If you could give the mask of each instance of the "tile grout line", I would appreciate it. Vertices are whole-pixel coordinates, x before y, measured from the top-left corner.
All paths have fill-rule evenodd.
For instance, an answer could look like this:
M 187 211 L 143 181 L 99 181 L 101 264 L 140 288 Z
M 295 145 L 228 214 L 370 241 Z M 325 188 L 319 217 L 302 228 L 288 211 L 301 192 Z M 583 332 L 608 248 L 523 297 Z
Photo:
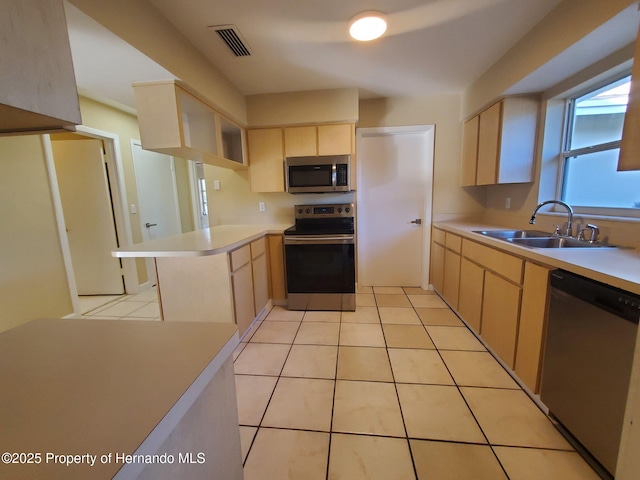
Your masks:
M 331 411 L 331 417 L 329 429 L 329 441 L 327 455 L 327 462 L 325 476 L 325 480 L 329 480 L 330 466 L 331 454 L 331 450 L 333 433 L 333 425 L 335 406 L 336 392 L 337 386 L 338 364 L 340 355 L 340 342 L 342 322 L 342 312 L 340 312 L 340 317 L 336 350 L 336 363 L 334 371 L 332 404 Z
M 503 472 L 508 480 L 510 478 L 505 467 L 500 460 L 491 443 L 486 433 L 482 427 L 476 416 L 463 393 L 461 389 L 440 352 L 436 345 L 436 350 L 438 354 L 454 382 L 456 388 L 472 416 L 482 434 L 486 440 L 487 444 Z M 466 328 L 470 330 L 468 326 L 467 327 L 465 323 Z M 452 312 L 454 310 L 449 307 Z M 431 337 L 427 330 L 427 334 Z M 435 347 L 435 341 L 434 344 Z
M 554 424 L 549 417 L 531 397 L 527 393 L 511 371 L 497 358 L 495 353 L 490 349 L 482 338 L 471 329 L 463 319 L 449 306 L 447 308 L 462 321 L 463 325 L 483 346 L 486 352 L 495 360 L 505 373 L 509 375 L 513 380 L 518 388 L 495 387 L 487 386 L 463 386 L 467 388 L 473 388 L 494 390 L 517 391 L 524 393 L 528 400 L 532 402 L 536 408 L 538 408 L 552 425 Z M 486 439 L 488 445 L 507 477 L 510 478 L 504 466 L 495 451 L 494 447 L 521 448 L 535 450 L 557 451 L 568 452 L 576 452 L 575 447 L 570 450 L 556 448 L 531 446 L 527 445 L 512 445 L 492 444 L 489 440 L 481 425 L 463 393 L 458 382 L 454 380 L 455 384 L 472 415 Z M 448 370 L 450 369 L 440 354 L 440 349 L 436 349 Z M 435 293 L 444 301 L 438 292 Z M 445 351 L 454 351 L 449 349 L 442 349 Z
M 416 310 L 412 302 L 410 302 L 414 312 L 418 317 L 426 333 L 433 344 L 438 355 L 450 376 L 458 393 L 459 393 L 486 441 L 486 445 L 490 447 L 492 452 L 508 479 L 509 477 L 501 462 L 499 460 L 489 441 L 489 440 L 468 403 L 466 399 L 462 393 L 458 384 L 441 354 L 437 346 Z M 397 389 L 397 383 L 395 380 L 395 375 L 392 367 L 392 373 L 394 380 L 394 384 L 398 398 L 398 402 L 400 406 L 401 414 L 403 417 L 403 422 L 407 436 L 407 440 L 416 478 L 418 478 L 417 470 L 415 465 L 415 461 L 412 449 L 411 450 L 410 440 L 404 419 L 404 415 L 402 411 L 402 406 Z M 389 348 L 387 344 L 387 355 Z M 453 442 L 451 443 L 462 443 L 464 442 Z M 391 364 L 391 360 L 389 356 L 390 365 Z M 474 444 L 478 446 L 483 444 Z M 473 444 L 470 441 L 469 444 Z
M 334 370 L 334 380 L 333 395 L 331 409 L 331 419 L 329 429 L 329 442 L 327 454 L 327 462 L 325 475 L 325 479 L 329 480 L 332 440 L 333 435 L 338 434 L 369 437 L 395 438 L 400 439 L 404 438 L 407 442 L 412 463 L 415 477 L 419 478 L 413 453 L 410 442 L 413 438 L 408 435 L 407 425 L 399 398 L 398 385 L 391 362 L 390 354 L 390 350 L 384 329 L 384 325 L 382 321 L 379 306 L 375 306 L 378 317 L 378 322 L 383 334 L 384 343 L 391 372 L 394 386 L 405 433 L 404 437 L 380 434 L 367 433 L 333 432 L 338 374 L 342 325 L 352 323 L 361 323 L 359 322 L 344 322 L 342 312 L 340 315 L 337 344 L 336 347 L 336 362 Z M 510 478 L 505 468 L 499 458 L 494 448 L 502 447 L 507 448 L 519 448 L 537 451 L 547 451 L 574 452 L 574 450 L 569 450 L 557 448 L 499 444 L 491 444 L 484 430 L 466 398 L 462 392 L 462 387 L 493 390 L 518 391 L 522 391 L 522 387 L 516 382 L 518 388 L 494 387 L 487 385 L 483 386 L 467 385 L 460 385 L 454 378 L 448 365 L 443 357 L 442 352 L 447 351 L 468 351 L 450 348 L 444 349 L 438 348 L 435 343 L 421 317 L 418 315 L 422 327 L 433 344 L 434 349 L 425 349 L 428 350 L 436 350 L 440 359 L 445 366 L 454 383 L 453 384 L 464 402 L 485 439 L 486 443 L 467 442 L 461 441 L 423 438 L 415 438 L 415 440 L 422 440 L 445 443 L 468 445 L 489 446 L 494 457 L 500 466 L 504 474 L 506 479 Z M 258 432 L 262 429 L 289 430 L 323 433 L 328 433 L 323 430 L 304 429 L 298 428 L 262 426 L 262 424 L 276 389 L 278 386 L 283 375 L 284 368 L 290 357 L 291 352 L 307 312 L 305 311 L 301 320 L 298 324 L 293 340 L 289 342 L 285 342 L 289 347 L 275 384 L 261 418 L 246 455 L 246 459 L 243 463 L 243 468 L 248 459 L 257 437 Z M 285 378 L 315 379 L 322 380 L 327 380 L 327 378 L 322 378 L 298 376 Z M 362 379 L 352 381 L 388 383 L 383 381 Z M 370 346 L 357 346 L 360 348 L 381 348 Z M 491 351 L 483 350 L 488 353 L 495 358 L 495 356 Z M 431 383 L 418 383 L 425 385 L 440 385 Z M 417 315 L 416 308 L 412 303 L 411 307 Z M 253 337 L 261 325 L 250 335 Z M 253 342 L 260 343 L 270 344 L 273 342 Z M 460 326 L 471 329 L 465 324 Z M 395 348 L 412 348 L 410 347 L 392 347 Z M 450 307 L 446 307 L 447 310 L 452 311 Z M 478 337 L 472 332 L 471 332 L 476 339 Z M 337 323 L 335 322 L 321 322 L 324 323 Z M 242 353 L 242 350 L 238 356 L 238 359 Z M 412 382 L 400 382 L 409 384 Z M 311 345 L 321 345 L 319 344 L 308 344 Z M 452 326 L 446 324 L 442 326 Z
M 391 360 L 387 338 L 383 327 L 380 313 L 378 308 L 378 313 L 380 318 L 382 331 L 385 344 L 385 349 L 391 372 L 395 392 L 405 433 L 406 444 L 408 449 L 415 478 L 419 479 L 415 460 L 413 452 L 411 448 L 411 444 L 408 432 L 407 424 L 400 399 L 398 389 L 398 382 L 396 381 L 395 374 Z M 405 291 L 405 296 L 408 298 Z
M 282 373 L 290 354 L 293 344 L 301 326 L 304 314 L 300 322 L 298 322 L 298 327 L 292 341 L 289 345 L 289 349 L 283 363 L 277 378 L 276 382 L 267 402 L 263 413 L 258 424 L 256 432 L 243 462 L 243 469 L 247 462 L 258 434 L 261 428 L 268 428 L 261 426 L 270 404 L 280 381 Z M 273 310 L 273 306 L 269 313 L 264 318 L 264 319 L 256 329 L 251 336 L 251 338 L 256 334 Z M 237 357 L 240 358 L 240 357 L 242 353 Z M 249 339 L 248 344 L 251 339 Z

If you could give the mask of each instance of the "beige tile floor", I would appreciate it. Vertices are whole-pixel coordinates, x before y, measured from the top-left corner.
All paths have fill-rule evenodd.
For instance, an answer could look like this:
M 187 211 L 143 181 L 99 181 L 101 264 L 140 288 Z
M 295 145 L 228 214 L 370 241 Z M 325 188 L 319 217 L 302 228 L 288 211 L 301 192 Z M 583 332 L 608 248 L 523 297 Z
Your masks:
M 147 320 L 160 320 L 160 312 L 156 288 L 155 287 L 135 295 L 106 296 L 102 295 L 94 296 L 79 296 L 79 302 L 83 318 L 118 319 Z
M 413 288 L 360 288 L 355 312 L 294 312 L 275 306 L 265 320 L 254 325 L 234 354 L 239 417 L 246 480 L 296 479 L 351 480 L 405 479 L 422 480 L 544 479 L 549 480 L 598 479 L 597 475 L 560 435 L 545 416 L 470 331 L 436 294 Z M 136 295 L 80 298 L 84 318 L 160 320 L 155 288 Z
M 416 480 L 512 479 L 579 480 L 599 478 L 556 430 L 545 415 L 438 296 L 421 289 L 383 288 L 360 288 L 355 312 L 291 312 L 275 306 L 263 322 L 255 324 L 234 353 L 239 415 L 246 480 L 360 480 Z

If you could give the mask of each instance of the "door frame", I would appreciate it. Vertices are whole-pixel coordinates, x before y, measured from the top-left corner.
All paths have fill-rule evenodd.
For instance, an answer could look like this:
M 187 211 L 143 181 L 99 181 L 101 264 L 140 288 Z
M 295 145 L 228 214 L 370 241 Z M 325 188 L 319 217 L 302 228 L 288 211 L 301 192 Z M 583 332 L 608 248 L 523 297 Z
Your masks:
M 425 125 L 402 126 L 392 127 L 378 127 L 356 128 L 356 153 L 359 149 L 358 144 L 364 138 L 378 136 L 391 136 L 401 134 L 426 134 L 426 150 L 430 154 L 425 158 L 426 164 L 426 171 L 431 172 L 430 179 L 426 180 L 423 210 L 423 230 L 422 255 L 421 287 L 424 289 L 430 289 L 430 281 L 429 277 L 430 271 L 431 229 L 433 214 L 433 187 L 434 171 L 435 139 L 435 124 L 429 124 Z M 358 158 L 356 175 L 360 178 L 363 172 L 363 160 Z M 361 190 L 357 190 L 356 196 L 358 202 L 363 194 Z
M 188 160 L 188 165 L 189 181 L 191 193 L 192 217 L 195 230 L 201 230 L 209 228 L 208 219 L 208 213 L 206 219 L 204 219 L 201 211 L 203 207 L 203 200 L 201 196 L 199 181 L 200 178 L 204 178 L 204 166 L 201 162 L 197 162 L 192 160 Z M 198 170 L 202 168 L 202 177 L 200 177 Z M 204 220 L 206 220 L 206 225 L 204 221 Z
M 76 134 L 87 137 L 102 140 L 105 150 L 105 160 L 109 169 L 109 183 L 114 214 L 116 231 L 120 247 L 127 247 L 133 244 L 125 185 L 119 135 L 80 125 L 76 127 Z M 50 135 L 42 135 L 46 163 L 53 200 L 54 208 L 64 263 L 70 291 L 74 314 L 79 315 L 81 314 L 68 239 L 65 226 L 64 217 L 58 184 Z M 122 258 L 122 270 L 126 294 L 138 294 L 139 288 L 135 259 L 126 259 Z

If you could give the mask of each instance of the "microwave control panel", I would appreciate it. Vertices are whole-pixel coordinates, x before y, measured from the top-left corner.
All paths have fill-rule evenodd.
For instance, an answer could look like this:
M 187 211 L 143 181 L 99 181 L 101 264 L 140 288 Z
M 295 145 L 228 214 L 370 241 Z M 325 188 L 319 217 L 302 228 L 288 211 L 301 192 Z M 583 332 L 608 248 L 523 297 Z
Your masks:
M 348 164 L 336 164 L 336 186 L 348 186 Z

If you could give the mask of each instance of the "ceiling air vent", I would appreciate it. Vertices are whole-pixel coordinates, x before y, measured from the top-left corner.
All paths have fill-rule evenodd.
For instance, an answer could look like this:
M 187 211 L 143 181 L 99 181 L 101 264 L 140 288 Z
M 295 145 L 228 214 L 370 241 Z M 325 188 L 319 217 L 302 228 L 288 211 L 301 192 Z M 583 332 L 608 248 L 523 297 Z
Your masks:
M 218 26 L 210 26 L 209 29 L 216 33 L 218 37 L 222 40 L 236 57 L 250 56 L 251 54 L 246 44 L 243 40 L 241 35 L 234 25 L 220 25 Z

